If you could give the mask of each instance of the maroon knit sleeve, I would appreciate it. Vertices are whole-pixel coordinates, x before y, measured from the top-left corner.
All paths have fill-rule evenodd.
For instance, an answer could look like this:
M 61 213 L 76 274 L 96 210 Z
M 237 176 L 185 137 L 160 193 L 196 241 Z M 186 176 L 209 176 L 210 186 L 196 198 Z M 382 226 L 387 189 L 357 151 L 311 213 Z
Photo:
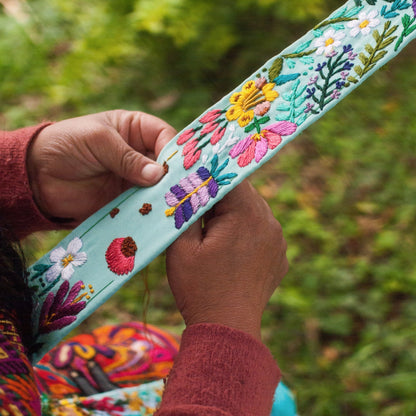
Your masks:
M 280 378 L 280 372 L 269 350 L 261 343 L 246 333 L 222 325 L 210 324 L 200 324 L 190 326 L 184 331 L 181 342 L 180 350 L 168 379 L 160 408 L 154 416 L 227 416 L 234 415 L 249 416 L 269 416 L 271 411 L 274 393 Z
M 0 131 L 0 223 L 13 231 L 17 238 L 21 238 L 37 230 L 47 230 L 56 229 L 58 225 L 45 218 L 41 213 L 33 200 L 33 196 L 30 188 L 26 168 L 26 155 L 28 147 L 32 139 L 45 127 L 52 123 L 44 123 L 37 126 L 25 128 L 9 132 Z

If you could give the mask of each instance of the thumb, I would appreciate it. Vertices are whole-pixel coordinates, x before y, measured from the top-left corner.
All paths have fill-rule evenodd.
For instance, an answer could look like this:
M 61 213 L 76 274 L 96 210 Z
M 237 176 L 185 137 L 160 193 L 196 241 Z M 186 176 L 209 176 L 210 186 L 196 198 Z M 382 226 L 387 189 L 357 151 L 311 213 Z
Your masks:
M 108 152 L 104 152 L 104 159 L 102 162 L 107 168 L 134 185 L 145 186 L 155 185 L 165 174 L 163 166 L 135 150 L 121 139 L 117 141 L 117 146 L 114 146 L 113 151 Z

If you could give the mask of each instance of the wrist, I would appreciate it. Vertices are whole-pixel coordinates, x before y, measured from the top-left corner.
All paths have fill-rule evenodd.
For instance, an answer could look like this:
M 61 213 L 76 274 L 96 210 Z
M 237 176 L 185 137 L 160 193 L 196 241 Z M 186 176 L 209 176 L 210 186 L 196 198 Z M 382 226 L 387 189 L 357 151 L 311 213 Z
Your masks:
M 217 324 L 241 331 L 251 336 L 261 342 L 261 317 L 257 316 L 257 314 L 251 313 L 246 309 L 240 308 L 234 308 L 230 311 L 215 311 L 211 313 L 204 312 L 196 313 L 184 320 L 187 326 L 187 327 L 198 324 Z

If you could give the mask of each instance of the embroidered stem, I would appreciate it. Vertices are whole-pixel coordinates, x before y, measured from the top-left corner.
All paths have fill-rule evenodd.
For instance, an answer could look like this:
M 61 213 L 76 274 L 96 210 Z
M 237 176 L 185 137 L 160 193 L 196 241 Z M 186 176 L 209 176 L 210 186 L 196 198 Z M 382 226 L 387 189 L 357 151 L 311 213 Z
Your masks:
M 321 28 L 329 25 L 343 22 L 347 22 L 355 20 L 357 20 L 357 18 L 342 17 L 338 17 L 340 18 L 329 19 L 322 22 L 316 26 L 315 25 L 314 30 L 317 30 Z

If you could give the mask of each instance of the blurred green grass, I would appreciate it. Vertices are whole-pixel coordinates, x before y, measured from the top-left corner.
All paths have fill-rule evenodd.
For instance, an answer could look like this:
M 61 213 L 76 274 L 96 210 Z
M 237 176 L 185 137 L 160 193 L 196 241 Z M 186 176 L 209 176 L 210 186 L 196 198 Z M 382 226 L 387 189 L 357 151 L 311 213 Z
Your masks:
M 416 414 L 414 384 L 416 375 L 416 263 L 415 258 L 416 194 L 415 45 L 410 45 L 397 59 L 375 75 L 254 175 L 250 180 L 268 202 L 282 225 L 287 240 L 291 269 L 270 302 L 263 319 L 263 337 L 281 366 L 285 381 L 296 393 L 300 414 L 311 416 L 399 416 Z M 28 2 L 15 0 L 1 3 L 0 24 L 1 128 L 7 130 L 49 119 L 55 120 L 113 108 L 144 110 L 159 115 L 180 129 L 269 58 L 277 53 L 343 2 L 336 0 L 310 0 L 307 4 L 286 0 L 237 0 L 233 2 L 194 0 L 163 0 L 156 4 L 149 0 L 93 0 L 89 1 L 35 0 Z M 87 331 L 101 324 L 146 318 L 148 322 L 180 333 L 184 327 L 167 285 L 163 254 L 128 283 L 77 330 Z M 38 258 L 59 242 L 65 233 L 36 233 L 24 242 L 28 262 Z M 147 300 L 146 280 L 150 291 L 150 301 L 146 314 L 143 307 Z

